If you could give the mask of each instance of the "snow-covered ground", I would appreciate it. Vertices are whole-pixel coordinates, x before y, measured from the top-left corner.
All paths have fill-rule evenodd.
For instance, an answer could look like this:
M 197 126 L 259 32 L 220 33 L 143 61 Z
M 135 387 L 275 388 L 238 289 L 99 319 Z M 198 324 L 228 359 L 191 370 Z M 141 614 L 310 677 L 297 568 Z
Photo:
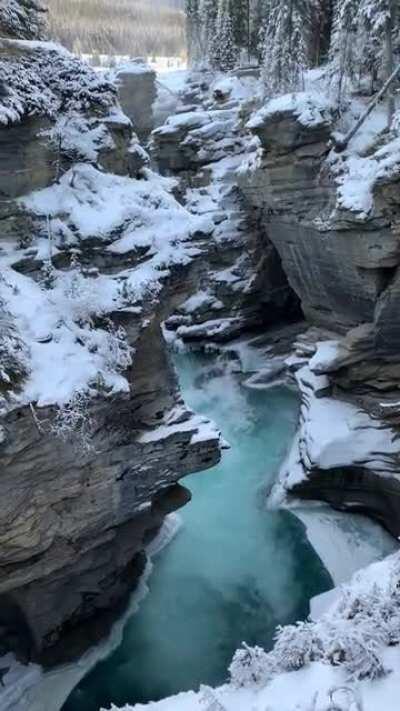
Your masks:
M 193 216 L 169 194 L 173 183 L 148 171 L 142 181 L 103 173 L 89 165 L 79 164 L 63 176 L 60 183 L 30 195 L 23 200 L 24 206 L 43 219 L 44 233 L 39 233 L 27 250 L 15 250 L 14 245 L 4 243 L 0 259 L 0 297 L 7 307 L 15 333 L 26 352 L 26 365 L 29 374 L 13 404 L 36 402 L 40 406 L 56 403 L 60 405 L 67 403 L 76 392 L 90 391 L 100 379 L 106 392 L 126 392 L 130 387 L 123 373 L 129 365 L 134 354 L 127 344 L 122 329 L 94 327 L 94 319 L 119 310 L 130 309 L 140 317 L 142 299 L 156 296 L 163 280 L 174 265 L 186 264 L 198 253 L 189 240 L 197 230 L 208 232 L 212 226 L 207 218 Z M 65 245 L 78 249 L 93 238 L 104 241 L 104 252 L 121 257 L 127 254 L 145 254 L 147 259 L 137 267 L 124 268 L 112 276 L 82 269 L 78 258 L 69 271 L 59 270 L 52 264 Z M 36 258 L 45 260 L 47 272 L 39 282 L 13 269 L 13 265 L 34 249 Z

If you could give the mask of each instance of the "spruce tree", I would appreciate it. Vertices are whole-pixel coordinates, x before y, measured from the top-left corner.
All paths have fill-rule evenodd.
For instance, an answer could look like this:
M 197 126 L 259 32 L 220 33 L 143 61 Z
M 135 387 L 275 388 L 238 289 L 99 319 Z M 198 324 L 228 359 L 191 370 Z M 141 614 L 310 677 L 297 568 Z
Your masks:
M 369 87 L 370 93 L 374 93 L 377 80 L 381 83 L 391 74 L 394 68 L 394 45 L 398 41 L 399 33 L 397 18 L 397 0 L 337 0 L 335 9 L 334 28 L 332 35 L 331 56 L 336 73 L 339 77 L 339 97 L 341 94 L 345 80 L 349 79 L 353 88 L 360 87 L 365 91 L 366 85 L 365 80 L 369 78 Z M 394 102 L 393 97 L 389 99 L 389 112 L 393 112 Z
M 263 75 L 268 95 L 272 95 L 302 88 L 304 73 L 306 69 L 310 64 L 310 51 L 312 14 L 310 0 L 271 0 L 269 14 L 266 25 L 264 41 L 263 64 Z
M 196 62 L 200 57 L 201 51 L 201 26 L 200 5 L 199 0 L 185 0 L 186 23 L 187 29 L 187 44 L 189 60 L 192 63 Z
M 44 18 L 45 8 L 39 0 L 1 0 L 0 5 L 0 34 L 7 37 L 14 37 L 20 39 L 42 39 L 44 34 Z
M 217 27 L 218 9 L 218 0 L 203 0 L 200 12 L 201 26 L 201 31 L 203 39 L 202 44 L 207 59 L 211 62 L 211 56 Z
M 258 58 L 261 62 L 263 54 L 265 36 L 270 10 L 271 0 L 252 0 L 251 4 L 250 23 L 250 46 L 251 56 Z
M 230 71 L 237 65 L 239 57 L 239 50 L 235 43 L 232 18 L 232 4 L 236 0 L 220 0 L 217 20 L 216 31 L 211 51 L 211 63 L 213 67 L 221 71 Z
M 242 49 L 246 49 L 249 54 L 250 48 L 250 0 L 232 0 L 230 3 L 230 11 L 232 22 L 234 40 L 237 47 Z

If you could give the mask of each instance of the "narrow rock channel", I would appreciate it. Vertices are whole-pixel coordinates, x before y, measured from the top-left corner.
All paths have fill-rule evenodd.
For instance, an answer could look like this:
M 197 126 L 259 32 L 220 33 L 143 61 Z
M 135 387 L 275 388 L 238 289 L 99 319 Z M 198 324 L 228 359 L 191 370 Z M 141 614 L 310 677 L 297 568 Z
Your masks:
M 64 711 L 96 711 L 113 703 L 120 705 L 160 699 L 171 694 L 197 687 L 202 683 L 215 684 L 222 682 L 235 649 L 244 641 L 270 648 L 276 626 L 308 617 L 310 598 L 332 587 L 331 578 L 307 539 L 303 525 L 288 511 L 265 511 L 263 491 L 272 483 L 295 431 L 298 412 L 298 397 L 290 390 L 281 386 L 266 390 L 251 390 L 241 385 L 238 377 L 209 357 L 191 354 L 178 357 L 178 365 L 183 393 L 189 406 L 215 420 L 231 446 L 218 466 L 211 470 L 190 476 L 185 481 L 192 494 L 192 502 L 181 511 L 182 527 L 172 544 L 158 557 L 150 583 L 150 593 L 127 625 L 121 645 L 106 661 L 99 663 L 77 687 L 64 707 Z

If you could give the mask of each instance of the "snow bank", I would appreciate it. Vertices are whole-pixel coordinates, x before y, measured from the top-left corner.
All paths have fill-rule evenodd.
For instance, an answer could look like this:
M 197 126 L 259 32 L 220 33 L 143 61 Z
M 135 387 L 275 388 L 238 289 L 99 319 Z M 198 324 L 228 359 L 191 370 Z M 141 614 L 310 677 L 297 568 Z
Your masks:
M 247 124 L 247 128 L 254 130 L 262 127 L 266 121 L 275 115 L 284 114 L 294 114 L 300 124 L 306 127 L 315 128 L 322 125 L 326 125 L 332 123 L 332 111 L 334 106 L 331 100 L 326 96 L 320 92 L 311 91 L 286 94 L 271 100 L 254 115 Z
M 328 470 L 336 467 L 358 465 L 372 470 L 377 474 L 390 476 L 398 472 L 396 461 L 398 450 L 395 432 L 389 427 L 384 427 L 380 421 L 372 418 L 367 412 L 350 403 L 330 397 L 318 397 L 330 386 L 327 376 L 317 376 L 310 369 L 308 364 L 298 370 L 295 377 L 302 395 L 302 401 L 299 431 L 287 460 L 282 468 L 280 483 L 275 492 L 275 497 L 279 497 L 278 489 L 282 486 L 286 489 L 290 489 L 307 478 L 307 472 L 313 469 Z
M 366 157 L 359 155 L 350 147 L 346 153 L 338 158 L 335 154 L 331 156 L 331 165 L 338 187 L 337 204 L 339 208 L 349 210 L 357 215 L 357 219 L 364 220 L 369 217 L 374 207 L 374 199 L 373 194 L 375 186 L 379 181 L 387 180 L 400 173 L 400 138 L 395 138 L 371 155 Z
M 0 84 L 7 86 L 7 91 L 0 94 L 0 126 L 22 121 L 27 116 L 43 116 L 53 119 L 60 113 L 79 112 L 96 108 L 105 111 L 115 105 L 117 100 L 117 91 L 115 86 L 76 57 L 57 45 L 48 43 L 8 40 L 0 40 L 0 46 L 7 47 L 8 55 L 1 54 L 0 65 Z
M 140 317 L 142 300 L 157 298 L 162 282 L 169 274 L 172 267 L 189 263 L 198 252 L 191 243 L 192 234 L 210 230 L 212 226 L 206 217 L 192 215 L 171 196 L 172 182 L 145 170 L 145 179 L 138 180 L 102 173 L 90 165 L 79 164 L 63 176 L 60 183 L 32 194 L 21 200 L 21 204 L 40 219 L 41 227 L 25 252 L 6 244 L 0 257 L 0 297 L 7 305 L 18 350 L 25 349 L 29 373 L 13 404 L 35 402 L 40 406 L 52 404 L 64 405 L 79 391 L 94 393 L 100 388 L 106 394 L 129 391 L 129 384 L 123 373 L 131 363 L 134 353 L 127 343 L 123 329 L 115 329 L 107 319 L 110 313 L 127 310 Z M 128 265 L 113 274 L 100 274 L 97 269 L 83 269 L 79 261 L 80 248 L 94 240 L 97 244 L 103 244 L 103 251 L 118 256 L 131 255 Z M 44 262 L 41 279 L 33 280 L 29 273 L 21 274 L 13 268 L 14 262 L 21 260 L 26 254 Z M 54 264 L 58 254 L 67 249 L 73 256 L 69 269 L 57 269 Z

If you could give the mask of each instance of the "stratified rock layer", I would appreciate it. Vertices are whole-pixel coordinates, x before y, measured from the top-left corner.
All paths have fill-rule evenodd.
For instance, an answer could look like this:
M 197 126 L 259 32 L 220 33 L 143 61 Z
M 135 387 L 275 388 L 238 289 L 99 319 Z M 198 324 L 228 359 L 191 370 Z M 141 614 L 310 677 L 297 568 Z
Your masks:
M 190 245 L 192 220 L 151 172 L 142 172 L 146 157 L 118 105 L 115 88 L 75 58 L 52 45 L 3 41 L 0 46 L 0 73 L 13 79 L 1 102 L 0 155 L 0 323 L 0 654 L 12 650 L 23 657 L 53 664 L 79 652 L 104 633 L 136 585 L 145 565 L 144 549 L 163 523 L 165 516 L 186 503 L 190 495 L 178 481 L 187 474 L 213 466 L 220 458 L 219 433 L 204 419 L 185 409 L 162 333 L 162 323 L 190 294 L 195 272 L 191 257 L 200 253 Z M 159 219 L 166 230 L 170 206 L 182 225 L 172 236 L 174 249 L 159 258 L 152 235 Z M 65 367 L 59 383 L 75 382 L 62 403 L 56 390 L 43 398 L 43 388 L 60 376 L 59 366 Z M 85 362 L 104 362 L 96 377 L 85 377 Z M 59 314 L 54 319 L 57 285 L 66 285 Z M 33 395 L 25 389 L 36 375 L 40 376 Z M 107 199 L 107 225 L 97 218 Z M 74 413 L 76 388 L 85 394 Z M 66 349 L 57 357 L 66 334 Z M 70 72 L 76 81 L 71 91 Z M 32 353 L 39 346 L 38 360 Z M 17 302 L 8 303 L 13 293 Z
M 322 499 L 341 509 L 364 512 L 379 520 L 397 537 L 400 532 L 400 458 L 398 406 L 400 385 L 399 336 L 400 318 L 399 267 L 400 263 L 399 228 L 400 203 L 394 146 L 389 170 L 382 168 L 391 144 L 376 151 L 376 181 L 371 180 L 372 170 L 362 173 L 362 161 L 370 158 L 358 158 L 359 174 L 352 175 L 352 155 L 347 153 L 341 158 L 332 151 L 331 135 L 335 125 L 328 103 L 325 110 L 322 99 L 301 95 L 282 97 L 261 110 L 247 125 L 260 142 L 259 150 L 239 175 L 240 186 L 248 201 L 260 210 L 265 229 L 281 258 L 283 268 L 292 287 L 299 297 L 305 317 L 315 328 L 298 341 L 288 365 L 295 372 L 302 399 L 299 435 L 281 477 L 284 490 L 309 499 Z M 372 162 L 374 158 L 373 147 L 369 147 Z
M 143 60 L 138 59 L 129 63 L 118 69 L 117 76 L 119 99 L 124 112 L 131 119 L 134 130 L 141 141 L 145 141 L 149 136 L 154 127 L 153 105 L 157 95 L 156 84 L 156 76 L 154 70 L 143 62 Z

